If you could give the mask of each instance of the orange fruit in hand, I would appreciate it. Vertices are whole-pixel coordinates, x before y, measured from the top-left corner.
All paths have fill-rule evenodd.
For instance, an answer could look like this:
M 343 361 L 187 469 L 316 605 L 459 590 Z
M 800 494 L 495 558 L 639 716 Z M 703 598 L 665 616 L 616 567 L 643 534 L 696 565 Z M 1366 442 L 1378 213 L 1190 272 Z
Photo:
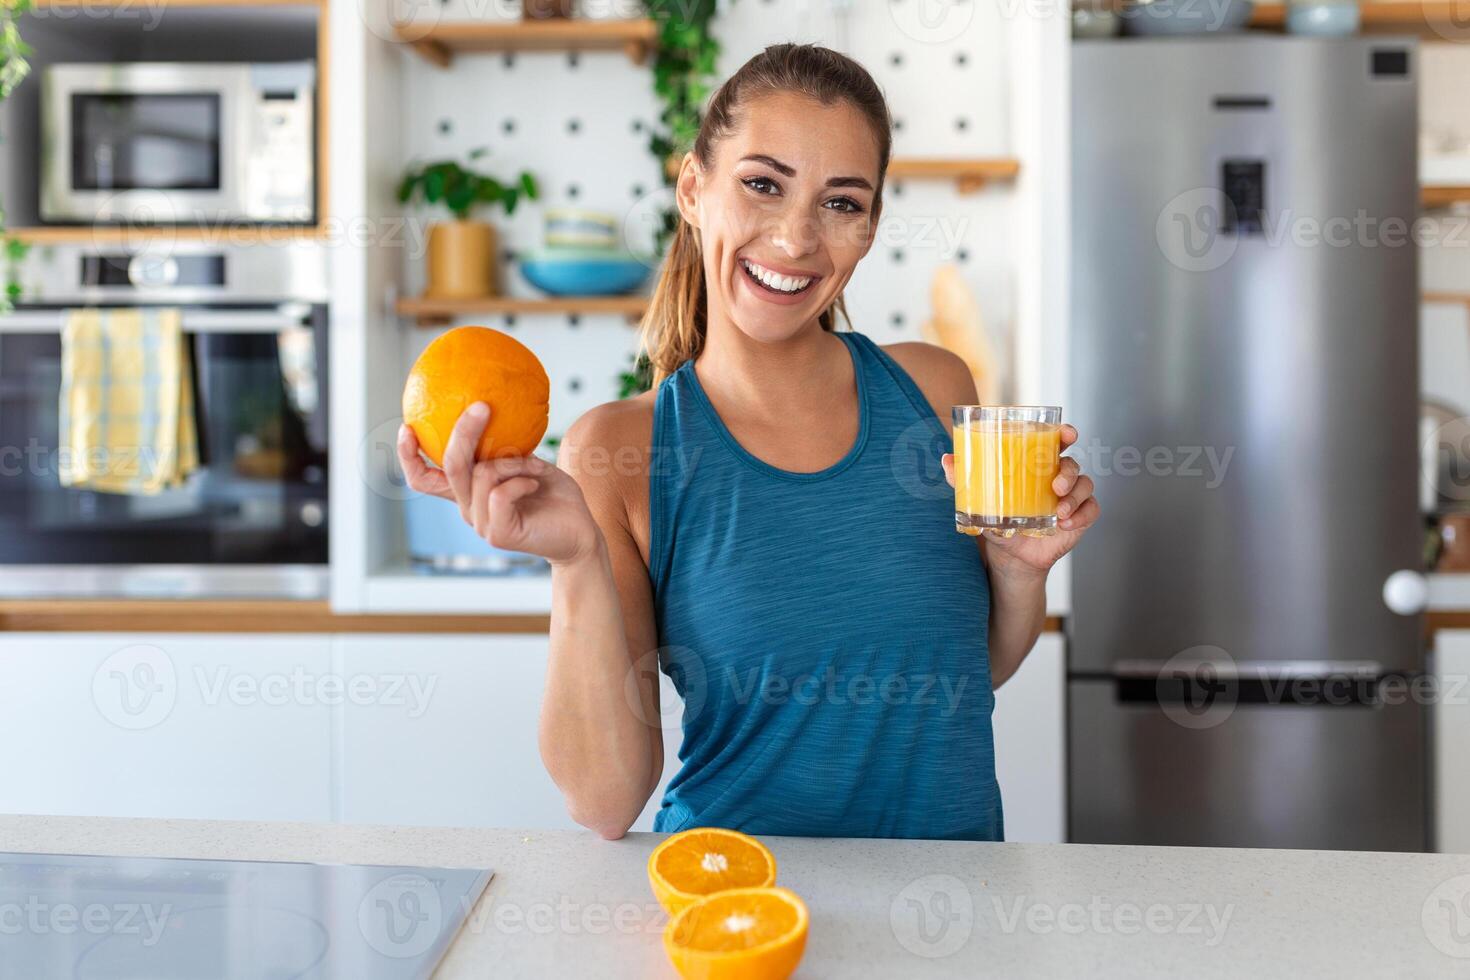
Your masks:
M 808 931 L 808 910 L 800 898 L 786 888 L 758 887 L 723 891 L 707 896 L 684 908 L 670 923 L 664 932 L 664 948 L 679 975 L 687 980 L 783 980 L 793 974 L 803 955 Z
M 463 411 L 476 401 L 484 402 L 490 406 L 490 418 L 476 448 L 476 460 L 531 454 L 540 443 L 548 425 L 549 379 L 543 366 L 534 353 L 506 333 L 481 326 L 461 326 L 445 332 L 430 343 L 412 366 L 405 386 L 402 403 L 404 421 L 413 431 L 422 450 L 436 465 L 442 465 L 445 448 L 453 428 Z
M 706 895 L 726 889 L 774 885 L 777 867 L 774 855 L 756 839 L 740 832 L 721 828 L 696 828 L 672 835 L 655 848 L 648 861 L 648 872 L 652 889 L 661 906 L 672 915 Z

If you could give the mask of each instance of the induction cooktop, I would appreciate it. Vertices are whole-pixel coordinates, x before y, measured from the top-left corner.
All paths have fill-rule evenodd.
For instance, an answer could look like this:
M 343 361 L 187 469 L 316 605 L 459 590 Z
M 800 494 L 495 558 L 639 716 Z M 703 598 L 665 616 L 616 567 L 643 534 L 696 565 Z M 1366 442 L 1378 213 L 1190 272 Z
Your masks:
M 102 980 L 413 980 L 430 977 L 493 875 L 491 870 L 38 854 L 0 853 L 0 978 Z

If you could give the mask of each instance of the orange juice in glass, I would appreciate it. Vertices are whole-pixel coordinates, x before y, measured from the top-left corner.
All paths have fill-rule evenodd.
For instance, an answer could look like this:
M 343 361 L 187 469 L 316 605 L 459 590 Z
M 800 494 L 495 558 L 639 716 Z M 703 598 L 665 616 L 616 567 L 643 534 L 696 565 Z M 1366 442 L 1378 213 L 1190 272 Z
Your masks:
M 1019 531 L 1031 534 L 1054 534 L 1058 499 L 1052 486 L 1060 466 L 1061 408 L 1047 406 L 957 406 L 952 409 L 953 424 L 956 530 L 973 536 L 990 529 L 1008 537 Z

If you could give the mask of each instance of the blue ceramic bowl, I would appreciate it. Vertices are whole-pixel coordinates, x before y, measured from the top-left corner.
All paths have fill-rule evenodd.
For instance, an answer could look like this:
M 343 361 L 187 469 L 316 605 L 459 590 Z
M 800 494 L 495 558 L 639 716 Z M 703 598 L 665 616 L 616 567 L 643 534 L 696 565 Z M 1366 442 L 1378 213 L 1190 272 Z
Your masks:
M 624 252 L 562 250 L 540 252 L 523 257 L 520 264 L 521 272 L 532 285 L 553 296 L 605 296 L 626 294 L 638 289 L 646 280 L 650 271 L 649 267 L 632 255 Z

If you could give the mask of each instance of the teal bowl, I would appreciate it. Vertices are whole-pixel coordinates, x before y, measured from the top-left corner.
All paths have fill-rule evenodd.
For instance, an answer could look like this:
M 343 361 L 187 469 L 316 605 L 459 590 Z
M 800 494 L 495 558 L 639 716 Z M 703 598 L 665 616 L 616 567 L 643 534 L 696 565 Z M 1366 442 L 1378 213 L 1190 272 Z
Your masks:
M 553 296 L 605 296 L 626 294 L 635 291 L 647 280 L 650 268 L 631 254 L 620 252 L 563 250 L 559 252 L 547 251 L 524 256 L 520 264 L 522 274 L 532 285 Z

